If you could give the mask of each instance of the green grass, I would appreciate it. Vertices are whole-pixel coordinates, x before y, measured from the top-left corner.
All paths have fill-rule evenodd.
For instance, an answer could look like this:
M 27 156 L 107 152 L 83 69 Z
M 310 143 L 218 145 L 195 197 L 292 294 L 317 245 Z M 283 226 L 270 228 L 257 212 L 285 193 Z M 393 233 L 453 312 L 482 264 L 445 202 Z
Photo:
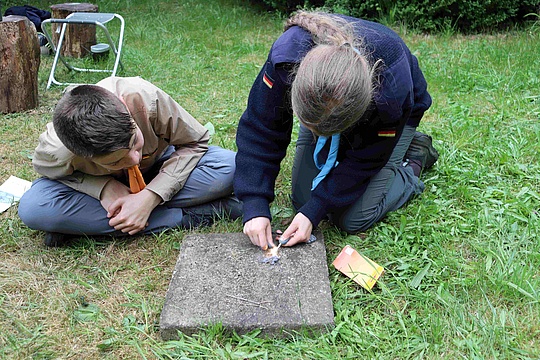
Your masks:
M 0 358 L 18 359 L 89 358 L 117 359 L 121 358 L 330 359 L 376 358 L 381 359 L 540 359 L 540 162 L 540 74 L 538 70 L 539 26 L 528 29 L 503 34 L 465 37 L 449 33 L 427 36 L 402 28 L 398 29 L 421 63 L 434 101 L 419 129 L 433 135 L 441 157 L 433 169 L 423 175 L 427 191 L 364 233 L 350 237 L 324 222 L 321 226 L 326 240 L 329 265 L 347 243 L 386 268 L 386 272 L 372 292 L 367 292 L 329 266 L 336 328 L 327 334 L 314 338 L 297 333 L 292 340 L 265 340 L 256 331 L 245 336 L 229 335 L 218 325 L 174 341 L 161 341 L 158 330 L 159 315 L 185 230 L 176 230 L 156 236 L 127 239 L 84 239 L 66 248 L 48 249 L 42 245 L 43 234 L 25 228 L 13 207 L 0 216 Z M 97 0 L 101 11 L 118 12 L 127 20 L 123 76 L 141 76 L 167 91 L 202 123 L 211 122 L 217 130 L 211 142 L 235 150 L 234 135 L 251 85 L 266 58 L 269 47 L 281 32 L 281 20 L 238 0 L 186 1 Z M 31 166 L 31 154 L 63 88 L 44 91 L 52 59 L 43 56 L 39 76 L 40 107 L 23 113 L 0 115 L 0 182 L 14 175 L 33 181 L 37 176 Z M 292 143 L 276 188 L 275 223 L 279 229 L 289 217 L 290 169 L 294 144 Z M 242 231 L 241 222 L 222 222 L 202 232 Z M 54 2 L 36 1 L 32 5 L 44 9 Z

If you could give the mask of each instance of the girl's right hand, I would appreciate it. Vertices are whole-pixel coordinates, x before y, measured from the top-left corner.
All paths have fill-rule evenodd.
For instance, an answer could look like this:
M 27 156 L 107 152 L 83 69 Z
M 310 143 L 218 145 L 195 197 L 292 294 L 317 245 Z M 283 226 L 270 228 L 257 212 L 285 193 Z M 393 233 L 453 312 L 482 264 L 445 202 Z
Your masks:
M 270 219 L 263 217 L 257 217 L 245 222 L 243 232 L 248 236 L 250 240 L 254 245 L 259 246 L 263 250 L 267 250 L 269 246 L 274 247 L 275 245 L 272 238 L 271 226 Z

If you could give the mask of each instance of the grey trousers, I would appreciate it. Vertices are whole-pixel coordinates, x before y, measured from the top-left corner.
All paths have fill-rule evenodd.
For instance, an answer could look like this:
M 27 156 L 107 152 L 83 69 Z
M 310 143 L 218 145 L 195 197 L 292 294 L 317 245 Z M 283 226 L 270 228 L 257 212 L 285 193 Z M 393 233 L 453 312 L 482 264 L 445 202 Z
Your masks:
M 400 208 L 414 195 L 422 193 L 425 185 L 413 174 L 413 170 L 408 164 L 404 164 L 404 157 L 413 138 L 416 128 L 410 126 L 406 126 L 387 164 L 370 181 L 364 194 L 355 202 L 351 205 L 328 214 L 330 221 L 343 230 L 349 233 L 356 233 L 367 229 L 380 220 L 389 212 Z M 314 164 L 313 155 L 316 143 L 313 134 L 301 124 L 298 138 L 292 172 L 292 199 L 293 205 L 297 210 L 310 199 L 312 181 L 319 171 Z
M 99 200 L 71 188 L 57 181 L 44 178 L 39 178 L 33 182 L 31 187 L 20 200 L 18 210 L 21 220 L 29 227 L 35 230 L 81 235 L 126 235 L 111 227 L 105 211 Z M 149 217 L 149 225 L 144 229 L 143 234 L 158 233 L 169 228 L 181 226 L 183 215 L 182 208 L 203 204 L 233 194 L 233 178 L 235 170 L 235 152 L 211 145 L 207 152 L 201 159 L 186 181 L 185 186 L 169 201 L 156 207 Z M 157 174 L 163 162 L 167 160 L 175 149 L 171 146 L 159 160 L 144 176 L 148 182 L 152 177 L 147 178 L 147 174 Z

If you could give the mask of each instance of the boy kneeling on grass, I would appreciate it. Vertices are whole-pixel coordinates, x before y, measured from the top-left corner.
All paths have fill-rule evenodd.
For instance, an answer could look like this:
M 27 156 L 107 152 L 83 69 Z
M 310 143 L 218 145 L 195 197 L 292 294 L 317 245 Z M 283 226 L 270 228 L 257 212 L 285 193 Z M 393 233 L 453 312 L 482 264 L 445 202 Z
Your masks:
M 211 224 L 216 217 L 227 217 L 233 220 L 241 216 L 241 204 L 232 194 L 235 165 L 235 152 L 215 146 L 209 146 L 209 131 L 167 94 L 152 84 L 138 77 L 126 78 L 110 77 L 94 85 L 80 85 L 67 92 L 56 106 L 52 123 L 47 123 L 47 129 L 41 136 L 33 157 L 33 168 L 43 176 L 35 181 L 21 199 L 18 208 L 20 218 L 29 228 L 45 231 L 45 246 L 61 246 L 70 235 L 128 235 L 157 233 L 173 227 L 191 228 Z

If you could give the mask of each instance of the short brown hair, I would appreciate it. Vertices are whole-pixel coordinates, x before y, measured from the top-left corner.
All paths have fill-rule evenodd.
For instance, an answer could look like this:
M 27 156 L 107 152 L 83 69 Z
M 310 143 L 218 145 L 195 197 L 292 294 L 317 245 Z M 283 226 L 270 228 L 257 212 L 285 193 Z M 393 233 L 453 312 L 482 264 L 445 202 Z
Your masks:
M 62 142 L 70 151 L 79 156 L 90 157 L 104 155 L 120 149 L 129 147 L 129 143 L 135 128 L 134 123 L 126 107 L 115 94 L 99 86 L 93 85 L 80 85 L 67 92 L 58 102 L 53 115 L 53 122 L 56 133 Z

